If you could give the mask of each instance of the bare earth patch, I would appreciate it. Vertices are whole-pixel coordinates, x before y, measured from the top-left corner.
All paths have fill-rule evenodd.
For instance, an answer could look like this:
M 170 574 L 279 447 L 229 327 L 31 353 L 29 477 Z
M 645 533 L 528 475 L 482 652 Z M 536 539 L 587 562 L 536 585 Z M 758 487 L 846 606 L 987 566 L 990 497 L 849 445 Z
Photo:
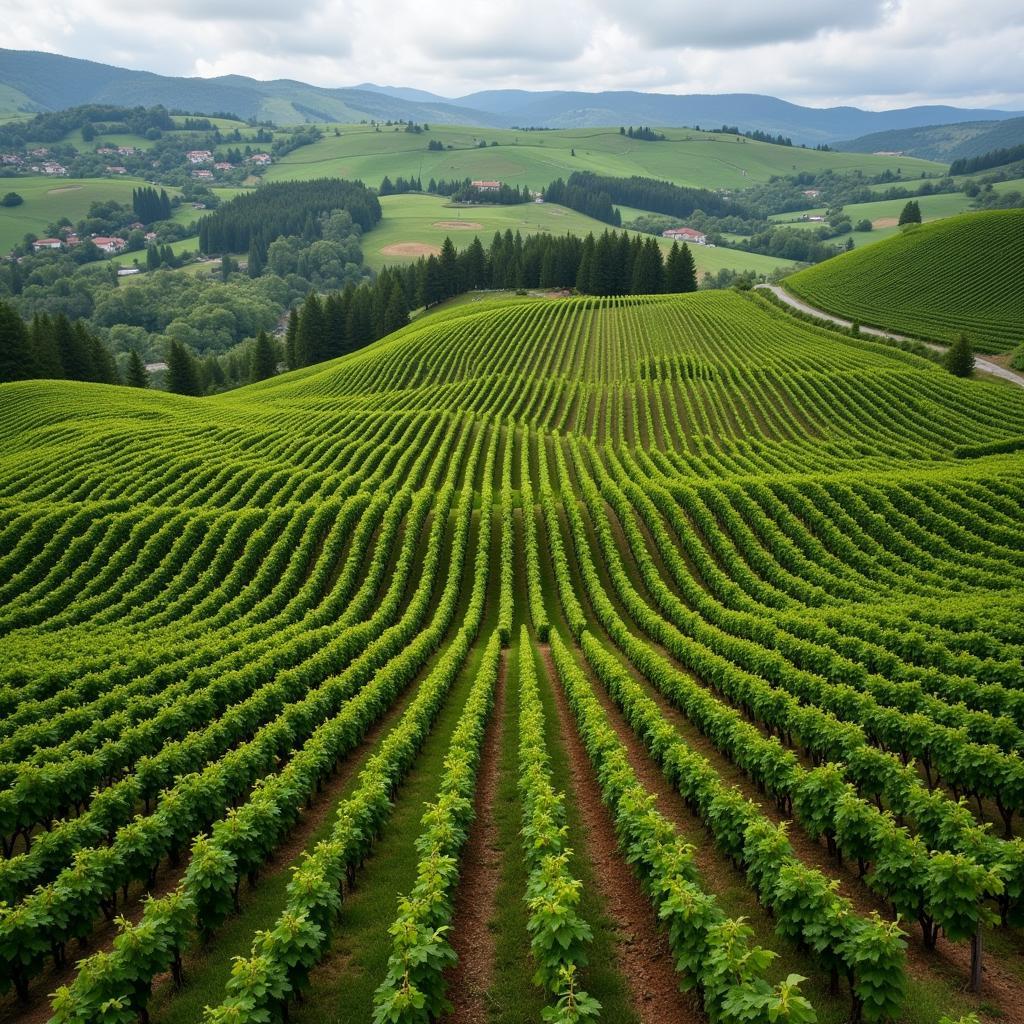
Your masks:
M 475 221 L 451 220 L 440 220 L 432 224 L 433 227 L 448 230 L 483 230 L 483 224 Z
M 79 185 L 69 186 L 60 187 L 48 190 L 47 194 L 52 195 L 70 192 L 73 191 L 81 190 L 83 186 Z
M 386 256 L 419 256 L 440 255 L 440 247 L 418 242 L 400 242 L 387 245 L 379 250 L 380 254 Z
M 872 222 L 874 228 L 878 229 L 898 226 L 898 217 L 886 217 L 877 219 Z

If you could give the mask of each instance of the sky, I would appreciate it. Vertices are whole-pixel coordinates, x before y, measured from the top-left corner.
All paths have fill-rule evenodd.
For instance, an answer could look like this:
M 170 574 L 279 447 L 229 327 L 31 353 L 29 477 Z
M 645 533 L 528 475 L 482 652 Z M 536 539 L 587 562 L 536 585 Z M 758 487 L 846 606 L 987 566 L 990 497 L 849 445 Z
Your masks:
M 695 0 L 524 0 L 513 3 L 418 0 L 156 0 L 151 4 L 127 4 L 122 0 L 0 0 L 5 48 L 42 50 L 171 75 L 202 76 L 240 74 L 261 79 L 290 78 L 322 86 L 348 86 L 363 82 L 419 88 L 448 97 L 494 88 L 606 90 L 623 89 L 669 93 L 757 92 L 812 106 L 848 104 L 879 110 L 930 102 L 1024 110 L 1024 2 L 1017 0 L 736 0 L 724 5 Z

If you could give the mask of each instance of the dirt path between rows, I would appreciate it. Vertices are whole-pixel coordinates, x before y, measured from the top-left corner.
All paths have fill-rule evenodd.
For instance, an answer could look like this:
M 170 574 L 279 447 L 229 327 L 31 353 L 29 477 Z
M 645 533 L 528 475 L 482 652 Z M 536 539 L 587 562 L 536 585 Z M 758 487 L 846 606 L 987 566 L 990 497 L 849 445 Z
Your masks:
M 778 285 L 759 284 L 756 288 L 768 290 L 788 306 L 845 328 L 852 327 L 852 322 L 817 308 L 797 298 Z M 1024 376 L 1008 369 L 991 360 L 975 355 L 975 365 L 977 370 L 1000 378 L 1018 386 L 1024 387 Z M 865 335 L 907 341 L 921 341 L 894 332 L 879 329 L 861 324 L 860 331 Z M 925 341 L 920 342 L 928 348 L 936 352 L 943 353 L 947 351 L 947 346 Z
M 538 644 L 555 700 L 562 739 L 568 756 L 573 793 L 587 837 L 588 853 L 594 867 L 594 874 L 609 915 L 616 923 L 616 955 L 620 972 L 630 991 L 634 1008 L 643 1024 L 704 1024 L 705 1018 L 695 997 L 682 993 L 665 932 L 658 927 L 648 900 L 618 849 L 613 822 L 608 810 L 602 802 L 599 788 L 590 762 L 577 731 L 547 645 Z
M 452 941 L 458 960 L 449 973 L 448 990 L 453 1007 L 444 1020 L 448 1024 L 478 1024 L 488 1017 L 487 993 L 494 977 L 496 941 L 490 926 L 497 904 L 497 892 L 501 878 L 501 853 L 495 809 L 500 780 L 500 762 L 505 723 L 506 691 L 509 652 L 506 648 L 502 653 L 495 695 L 495 702 L 485 734 L 475 802 L 475 819 L 463 854 L 451 933 Z

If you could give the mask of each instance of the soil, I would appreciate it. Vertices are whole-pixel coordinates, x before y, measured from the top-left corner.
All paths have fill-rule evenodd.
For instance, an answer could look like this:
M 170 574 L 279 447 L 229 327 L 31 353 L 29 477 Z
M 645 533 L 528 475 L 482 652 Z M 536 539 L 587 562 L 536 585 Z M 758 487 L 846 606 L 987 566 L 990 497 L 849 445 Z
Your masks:
M 50 195 L 60 194 L 74 191 L 81 190 L 83 186 L 79 185 L 69 186 L 60 187 L 48 190 L 47 194 Z
M 893 227 L 898 225 L 898 217 L 885 217 L 883 218 L 878 218 L 872 222 L 873 228 L 878 229 Z
M 501 857 L 498 832 L 494 811 L 500 781 L 499 772 L 505 708 L 508 651 L 504 650 L 496 687 L 495 702 L 483 741 L 483 751 L 475 801 L 475 820 L 463 855 L 451 934 L 458 960 L 448 976 L 448 992 L 454 1006 L 445 1018 L 446 1024 L 475 1024 L 487 1019 L 487 993 L 491 985 L 495 960 L 495 938 L 489 924 L 494 914 L 501 873 Z
M 419 256 L 440 255 L 440 247 L 418 242 L 400 242 L 385 246 L 379 250 L 380 254 L 386 256 Z
M 572 786 L 587 837 L 588 853 L 594 866 L 594 874 L 609 915 L 617 923 L 616 954 L 619 970 L 629 989 L 636 1012 L 642 1024 L 697 1024 L 706 1020 L 695 998 L 682 992 L 666 936 L 658 927 L 648 900 L 618 849 L 612 819 L 602 800 L 593 770 L 577 731 L 546 644 L 538 644 L 555 697 L 559 725 L 569 759 Z
M 443 220 L 432 223 L 432 227 L 447 230 L 482 230 L 484 226 L 482 223 L 474 221 L 452 220 Z

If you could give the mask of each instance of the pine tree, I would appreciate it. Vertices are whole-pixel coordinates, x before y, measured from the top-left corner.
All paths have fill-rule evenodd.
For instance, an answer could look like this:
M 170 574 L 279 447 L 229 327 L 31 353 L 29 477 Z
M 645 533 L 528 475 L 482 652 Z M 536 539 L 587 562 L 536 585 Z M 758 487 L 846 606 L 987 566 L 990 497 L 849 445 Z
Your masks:
M 686 244 L 681 245 L 675 240 L 667 258 L 665 270 L 665 291 L 672 293 L 691 292 L 697 290 L 696 271 L 692 254 Z
M 75 328 L 64 314 L 60 314 L 54 322 L 53 334 L 62 367 L 67 378 L 73 380 L 88 381 L 96 379 L 96 373 L 87 339 Z
M 182 395 L 197 396 L 201 394 L 201 390 L 198 370 L 194 358 L 182 344 L 176 340 L 172 340 L 168 351 L 167 388 L 170 392 Z
M 150 380 L 149 374 L 142 359 L 136 350 L 132 349 L 129 353 L 126 377 L 126 383 L 129 387 L 142 388 L 149 388 Z
M 13 381 L 33 378 L 38 374 L 29 340 L 28 332 L 20 315 L 8 304 L 0 301 L 0 381 Z
M 383 334 L 389 334 L 400 329 L 409 323 L 407 306 L 402 289 L 400 284 L 396 281 L 392 287 L 384 317 Z
M 299 315 L 297 307 L 293 307 L 290 311 L 285 336 L 285 348 L 286 364 L 289 370 L 298 368 L 301 364 L 299 360 L 298 343 Z
M 39 377 L 43 379 L 64 379 L 66 375 L 56 341 L 54 325 L 49 316 L 45 314 L 37 314 L 33 319 L 29 332 L 30 344 Z
M 250 379 L 256 381 L 266 379 L 276 374 L 277 360 L 273 345 L 265 330 L 259 330 L 252 352 Z
M 89 348 L 94 371 L 93 379 L 99 383 L 117 384 L 121 383 L 120 375 L 115 362 L 110 352 L 98 336 L 88 333 L 79 321 L 75 328 L 80 328 L 85 341 Z
M 579 292 L 592 295 L 595 291 L 594 285 L 595 277 L 594 271 L 595 255 L 595 243 L 592 233 L 588 233 L 584 242 L 576 279 L 576 288 Z
M 263 273 L 263 261 L 259 245 L 255 237 L 250 243 L 247 261 L 247 274 L 250 279 L 257 278 Z
M 909 200 L 903 208 L 900 214 L 898 222 L 898 226 L 914 223 L 921 224 L 922 218 L 919 203 L 915 200 Z
M 298 333 L 296 341 L 296 354 L 300 365 L 304 366 L 323 361 L 327 356 L 328 349 L 325 317 L 323 307 L 317 294 L 311 291 L 303 304 L 299 318 Z
M 944 358 L 944 365 L 949 372 L 957 377 L 966 378 L 972 375 L 975 365 L 975 360 L 972 346 L 970 340 L 965 334 L 961 333 L 953 344 L 946 352 Z
M 146 250 L 146 257 L 147 271 L 154 271 L 160 268 L 161 260 L 160 253 L 156 245 L 150 244 Z
M 424 268 L 420 287 L 419 304 L 429 308 L 444 299 L 444 277 L 440 262 L 432 253 L 424 263 Z
M 439 260 L 441 270 L 442 290 L 444 299 L 457 295 L 460 290 L 459 272 L 457 254 L 451 238 L 446 236 L 441 248 Z

